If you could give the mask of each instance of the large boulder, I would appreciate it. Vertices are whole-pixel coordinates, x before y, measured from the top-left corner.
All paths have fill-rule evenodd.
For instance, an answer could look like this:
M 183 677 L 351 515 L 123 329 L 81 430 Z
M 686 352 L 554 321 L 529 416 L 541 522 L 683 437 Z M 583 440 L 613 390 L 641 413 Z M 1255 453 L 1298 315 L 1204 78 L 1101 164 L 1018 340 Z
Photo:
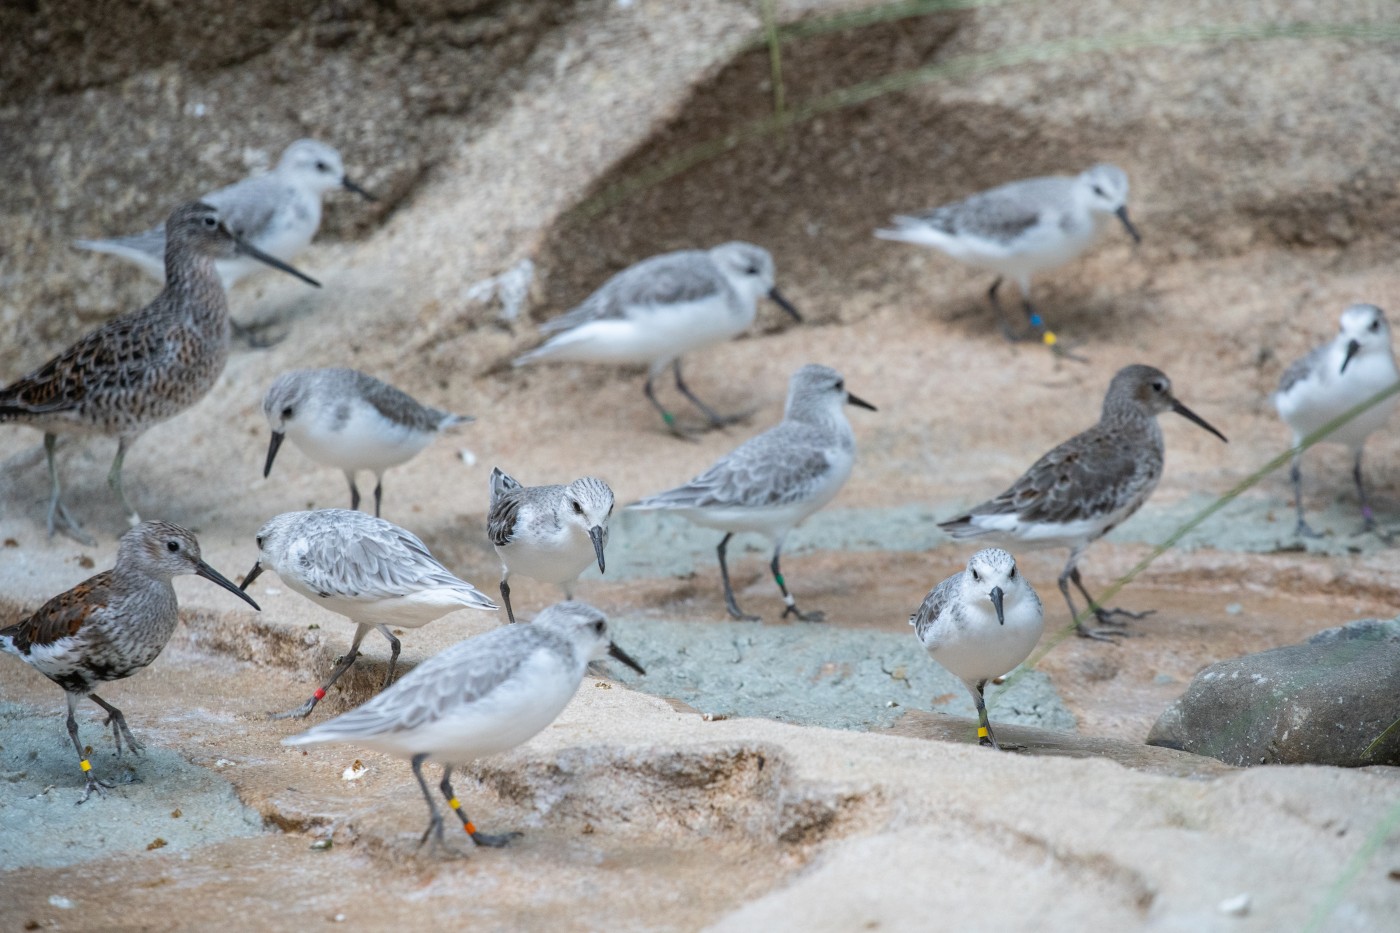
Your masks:
M 1363 620 L 1319 633 L 1304 644 L 1284 647 L 1217 663 L 1198 673 L 1183 696 L 1163 713 L 1147 737 L 1148 744 L 1184 750 L 1241 766 L 1276 763 L 1351 766 L 1400 763 L 1400 728 L 1376 742 L 1400 717 L 1400 619 L 1387 621 Z

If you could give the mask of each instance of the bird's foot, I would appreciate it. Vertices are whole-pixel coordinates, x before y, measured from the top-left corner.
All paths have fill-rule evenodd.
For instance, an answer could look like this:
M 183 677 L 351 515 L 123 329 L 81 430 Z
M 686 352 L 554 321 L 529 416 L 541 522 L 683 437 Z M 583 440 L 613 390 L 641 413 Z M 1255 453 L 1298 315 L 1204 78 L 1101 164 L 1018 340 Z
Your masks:
M 825 612 L 818 610 L 804 613 L 797 608 L 795 604 L 790 604 L 785 609 L 781 618 L 786 618 L 790 615 L 795 616 L 798 621 L 812 623 L 816 623 L 825 622 Z
M 1058 340 L 1052 332 L 1047 331 L 1041 338 L 1055 356 L 1061 358 L 1086 364 L 1090 362 L 1087 357 L 1074 351 L 1079 347 L 1083 345 L 1085 341 L 1079 340 L 1068 342 Z
M 98 780 L 89 771 L 88 775 L 85 792 L 82 798 L 74 802 L 76 806 L 84 803 L 95 793 L 101 798 L 107 797 L 107 790 L 113 787 L 111 783 Z
M 1312 528 L 1304 521 L 1300 519 L 1295 529 L 1295 534 L 1300 537 L 1306 538 L 1319 539 L 1323 537 L 1322 533 L 1318 532 Z
M 479 832 L 473 832 L 469 834 L 477 846 L 496 848 L 502 848 L 524 835 L 520 832 L 509 832 L 498 834 L 487 834 Z
M 1118 637 L 1129 638 L 1132 634 L 1120 628 L 1106 629 L 1089 629 L 1081 625 L 1076 627 L 1076 634 L 1081 637 L 1112 643 L 1114 638 Z
M 1125 627 L 1128 620 L 1140 620 L 1154 614 L 1156 610 L 1132 611 L 1120 608 L 1100 608 L 1094 610 L 1095 617 L 1101 625 L 1117 627 Z
M 293 718 L 304 718 L 310 715 L 320 698 L 313 696 L 313 698 L 297 708 L 283 712 L 269 712 L 266 717 L 271 720 L 277 720 Z
M 232 337 L 251 349 L 266 349 L 276 345 L 285 339 L 286 334 L 269 336 L 265 332 L 271 324 L 263 323 L 244 325 L 230 320 Z
M 736 603 L 730 602 L 727 606 L 727 611 L 731 618 L 737 621 L 750 622 L 762 622 L 761 616 L 753 615 L 742 612 L 738 607 Z
M 96 540 L 85 533 L 81 526 L 74 521 L 61 501 L 51 504 L 47 518 L 47 529 L 50 540 L 54 535 L 56 530 L 61 532 L 67 537 L 83 545 L 90 547 L 96 547 Z

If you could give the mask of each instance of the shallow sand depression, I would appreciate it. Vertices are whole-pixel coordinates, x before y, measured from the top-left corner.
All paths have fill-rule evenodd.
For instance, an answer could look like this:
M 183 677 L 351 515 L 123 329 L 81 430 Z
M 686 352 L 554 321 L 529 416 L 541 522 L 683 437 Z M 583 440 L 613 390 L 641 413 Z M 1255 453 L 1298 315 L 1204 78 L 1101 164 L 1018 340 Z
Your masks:
M 928 589 L 968 559 L 935 523 L 1007 487 L 1039 454 L 1093 422 L 1112 372 L 1134 361 L 1162 367 L 1181 400 L 1229 436 L 1229 445 L 1165 414 L 1166 475 L 1151 502 L 1080 561 L 1090 591 L 1100 592 L 1184 523 L 1290 443 L 1267 398 L 1286 364 L 1331 335 L 1347 302 L 1400 306 L 1391 240 L 1397 213 L 1395 101 L 1373 91 L 1400 81 L 1382 13 L 1366 4 L 1294 4 L 1289 22 L 1333 23 L 1332 33 L 1260 26 L 1230 4 L 1010 4 L 945 11 L 784 42 L 788 106 L 903 70 L 949 64 L 949 76 L 800 120 L 635 191 L 619 188 L 772 111 L 770 64 L 752 3 L 594 2 L 544 12 L 421 3 L 422 28 L 352 8 L 262 32 L 238 21 L 204 67 L 126 59 L 125 71 L 18 89 L 4 111 L 0 249 L 0 374 L 17 378 L 100 318 L 149 300 L 151 285 L 105 259 L 69 252 L 68 238 L 142 226 L 172 187 L 192 193 L 237 177 L 242 149 L 312 134 L 338 144 L 352 173 L 389 203 L 328 202 L 324 238 L 297 262 L 323 289 L 268 274 L 233 291 L 232 314 L 284 339 L 266 351 L 237 350 L 207 399 L 143 437 L 126 460 L 127 493 L 143 515 L 191 527 L 211 564 L 233 579 L 253 565 L 255 529 L 278 511 L 349 504 L 342 477 L 286 448 L 266 481 L 262 390 L 292 366 L 354 365 L 432 405 L 478 416 L 385 478 L 385 517 L 414 530 L 450 568 L 494 597 L 500 569 L 483 531 L 491 467 L 533 484 L 599 474 L 625 503 L 682 482 L 779 417 L 788 375 L 806 362 L 832 364 L 879 413 L 851 410 L 860 459 L 842 495 L 791 537 L 782 568 L 801 604 L 827 611 L 823 626 L 784 622 L 763 541 L 737 537 L 729 552 L 737 597 L 763 624 L 727 620 L 711 532 L 647 514 L 615 514 L 606 575 L 586 574 L 577 594 L 609 612 L 620 644 L 656 674 L 589 677 L 559 722 L 516 752 L 469 767 L 456 786 L 482 831 L 523 830 L 519 844 L 450 861 L 417 852 L 425 807 L 406 763 L 346 747 L 302 752 L 278 744 L 303 726 L 264 717 L 302 702 L 348 645 L 352 629 L 266 575 L 252 587 L 260 615 L 198 579 L 176 582 L 186 620 L 154 666 L 104 692 L 151 748 L 108 800 L 83 804 L 59 689 L 12 657 L 0 665 L 0 915 L 6 928 L 175 929 L 212 923 L 298 930 L 317 924 L 647 929 L 1279 929 L 1387 929 L 1400 905 L 1396 770 L 1299 767 L 1244 770 L 1141 744 L 1151 724 L 1202 667 L 1366 616 L 1393 617 L 1400 585 L 1391 548 L 1360 528 L 1346 452 L 1321 446 L 1305 458 L 1304 500 L 1321 541 L 1296 540 L 1286 471 L 1271 473 L 1152 564 L 1111 602 L 1154 612 L 1118 646 L 1065 638 L 991 710 L 1000 735 L 1032 747 L 1001 756 L 973 744 L 967 695 L 922 656 L 906 622 Z M 752 334 L 687 358 L 687 381 L 718 410 L 753 412 L 747 423 L 676 442 L 641 395 L 642 373 L 576 365 L 509 366 L 539 339 L 534 324 L 565 310 L 618 268 L 654 252 L 738 238 L 764 244 L 804 324 L 763 303 Z M 1126 168 L 1140 247 L 1114 228 L 1087 257 L 1035 282 L 1041 312 L 1088 363 L 1002 340 L 984 296 L 991 277 L 870 233 L 894 212 L 929 206 L 1014 177 L 1078 170 L 1099 160 Z M 104 483 L 112 441 L 68 442 L 59 453 L 66 500 L 99 545 L 45 537 L 47 481 L 36 431 L 0 427 L 0 624 L 112 563 L 122 512 Z M 1370 438 L 1365 470 L 1382 526 L 1400 528 L 1399 442 L 1391 428 Z M 522 318 L 508 323 L 466 290 L 528 257 L 538 270 Z M 364 701 L 379 687 L 388 650 L 372 633 L 363 659 L 314 713 L 317 721 Z M 404 635 L 403 669 L 498 620 L 464 611 Z M 1047 641 L 1069 621 L 1055 584 L 1066 554 L 1052 549 L 1016 554 L 1047 608 Z M 958 69 L 982 56 L 1128 34 L 1145 39 Z M 97 769 L 124 779 L 91 703 L 79 717 Z M 525 618 L 557 598 L 555 590 L 520 578 L 511 599 Z M 265 117 L 254 129 L 192 115 L 202 100 Z M 802 22 L 863 4 L 778 3 L 781 22 Z M 64 159 L 96 137 L 141 158 Z M 486 71 L 466 93 L 450 47 Z M 140 143 L 113 129 L 121 115 L 149 129 Z M 695 416 L 663 381 L 662 398 L 689 424 Z M 1186 39 L 1233 26 L 1255 38 Z

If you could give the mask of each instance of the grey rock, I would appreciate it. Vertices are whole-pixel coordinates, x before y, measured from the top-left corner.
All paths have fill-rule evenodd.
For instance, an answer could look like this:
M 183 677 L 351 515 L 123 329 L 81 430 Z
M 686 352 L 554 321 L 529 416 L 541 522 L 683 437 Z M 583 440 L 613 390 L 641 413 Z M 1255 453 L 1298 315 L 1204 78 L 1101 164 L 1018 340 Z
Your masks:
M 1400 718 L 1400 623 L 1365 620 L 1315 635 L 1309 642 L 1220 662 L 1198 673 L 1183 696 L 1164 712 L 1148 735 L 1147 743 L 1206 755 L 1234 765 L 1279 764 L 1326 764 L 1342 766 L 1400 765 L 1400 728 L 1385 734 Z

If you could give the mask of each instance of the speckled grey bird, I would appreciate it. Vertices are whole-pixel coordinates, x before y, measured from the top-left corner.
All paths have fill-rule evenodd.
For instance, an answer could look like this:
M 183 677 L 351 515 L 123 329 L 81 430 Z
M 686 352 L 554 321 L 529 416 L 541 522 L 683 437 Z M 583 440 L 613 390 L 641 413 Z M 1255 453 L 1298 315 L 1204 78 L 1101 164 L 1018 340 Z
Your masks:
M 251 176 L 231 185 L 205 194 L 200 200 L 217 208 L 228 227 L 256 248 L 288 263 L 308 247 L 320 225 L 323 194 L 335 188 L 350 190 L 371 201 L 375 198 L 346 175 L 339 152 L 330 146 L 312 139 L 301 139 L 288 146 L 272 171 Z M 108 239 L 74 241 L 79 248 L 109 253 L 136 265 L 157 281 L 165 281 L 165 229 L 156 227 L 138 234 Z M 259 268 L 259 264 L 246 257 L 235 256 L 219 259 L 215 265 L 226 289 Z
M 808 364 L 792 375 L 782 423 L 740 445 L 691 482 L 632 504 L 629 509 L 675 511 L 696 524 L 726 532 L 717 549 L 728 613 L 735 618 L 757 622 L 758 617 L 744 614 L 736 604 L 727 569 L 726 548 L 734 533 L 752 532 L 764 535 L 773 544 L 771 571 L 785 601 L 784 618 L 791 614 L 802 621 L 822 621 L 822 612 L 801 613 L 781 574 L 779 557 L 786 534 L 835 497 L 849 476 L 855 461 L 854 435 L 843 408 L 847 403 L 874 411 L 876 407 L 847 392 L 842 374 L 826 366 Z
M 121 537 L 114 568 L 98 574 L 48 601 L 24 621 L 0 630 L 0 649 L 20 658 L 61 687 L 67 695 L 67 729 L 88 783 L 82 801 L 112 785 L 97 781 L 79 738 L 75 712 L 79 700 L 88 697 L 109 715 L 104 724 L 112 727 L 117 757 L 121 757 L 123 739 L 134 754 L 142 749 L 132 735 L 121 711 L 92 692 L 102 683 L 125 679 L 154 661 L 165 647 L 178 621 L 177 597 L 170 581 L 176 575 L 195 574 L 220 585 L 258 609 L 258 604 L 202 560 L 197 540 L 188 530 L 166 522 L 151 521 L 130 530 Z
M 979 743 L 1001 750 L 990 723 L 984 697 L 986 683 L 1006 674 L 1030 656 L 1043 632 L 1043 606 L 1032 586 L 1018 570 L 1013 556 L 1001 548 L 984 548 L 973 555 L 965 569 L 943 580 L 928 595 L 909 620 L 922 644 L 935 661 L 963 681 L 974 701 L 979 721 Z
M 573 587 L 581 573 L 596 560 L 600 573 L 605 571 L 605 549 L 608 538 L 608 522 L 614 506 L 614 495 L 608 484 L 594 477 L 583 477 L 565 485 L 524 486 L 496 467 L 490 476 L 490 498 L 487 522 L 488 535 L 502 563 L 500 589 L 510 622 L 515 622 L 508 581 L 513 572 L 562 587 L 568 600 L 573 600 Z
M 194 201 L 177 208 L 167 221 L 166 286 L 146 308 L 116 318 L 90 332 L 54 359 L 0 391 L 0 422 L 22 423 L 43 431 L 51 483 L 48 522 L 50 536 L 58 519 L 68 533 L 90 544 L 61 502 L 54 448 L 57 434 L 117 436 L 118 448 L 108 479 L 134 525 L 140 521 L 122 489 L 121 465 L 131 444 L 151 426 L 181 413 L 206 395 L 224 369 L 229 350 L 230 332 L 226 295 L 213 265 L 216 259 L 245 254 L 317 285 L 315 281 L 247 243 L 225 225 L 216 207 Z
M 913 216 L 897 216 L 895 229 L 876 230 L 876 237 L 934 247 L 952 257 L 998 275 L 987 294 L 1008 340 L 1020 339 L 997 299 L 997 289 L 1007 275 L 1017 282 L 1032 334 L 1053 347 L 1059 346 L 1053 332 L 1049 331 L 1029 299 L 1032 275 L 1064 264 L 1087 250 L 1115 216 L 1136 243 L 1142 239 L 1127 215 L 1128 178 L 1116 165 L 1099 164 L 1074 177 L 1050 176 L 1014 181 Z
M 1045 454 L 1005 492 L 938 526 L 956 539 L 981 536 L 1033 546 L 1069 546 L 1070 557 L 1057 581 L 1081 636 L 1105 640 L 1125 633 L 1119 629 L 1088 629 L 1080 621 L 1068 588 L 1071 582 L 1079 589 L 1101 625 L 1123 625 L 1118 617 L 1139 618 L 1146 614 L 1100 607 L 1083 586 L 1076 563 L 1087 546 L 1133 515 L 1152 494 L 1162 474 L 1165 443 L 1156 416 L 1167 411 L 1179 414 L 1225 441 L 1225 436 L 1173 397 L 1170 380 L 1158 369 L 1140 364 L 1124 367 L 1114 376 L 1106 393 L 1099 422 Z
M 340 660 L 327 681 L 302 706 L 272 718 L 306 717 L 359 656 L 359 645 L 370 629 L 377 629 L 390 643 L 391 655 L 383 686 L 392 681 L 401 645 L 389 627 L 418 628 L 460 608 L 496 610 L 496 605 L 468 582 L 460 579 L 443 566 L 414 534 L 387 521 L 353 510 L 326 509 L 284 513 L 266 522 L 255 538 L 261 556 L 241 583 L 244 590 L 266 569 L 273 569 L 287 586 L 316 604 L 350 619 L 357 627 L 349 650 Z
M 643 392 L 673 433 L 685 437 L 672 414 L 656 399 L 652 383 L 669 366 L 673 368 L 676 388 L 717 428 L 738 419 L 720 415 L 692 393 L 682 378 L 679 357 L 686 352 L 731 339 L 748 328 L 756 317 L 757 299 L 766 294 L 796 320 L 802 320 L 796 308 L 774 286 L 774 263 L 768 251 L 749 243 L 731 242 L 706 250 L 685 250 L 653 256 L 617 273 L 576 308 L 542 325 L 543 332 L 553 335 L 546 343 L 514 360 L 517 366 L 539 360 L 549 360 L 650 365 Z
M 412 458 L 443 430 L 475 419 L 422 405 L 405 392 L 357 370 L 340 368 L 294 370 L 283 374 L 272 383 L 263 400 L 263 412 L 272 431 L 263 476 L 268 476 L 283 439 L 289 438 L 310 460 L 342 470 L 351 490 L 351 509 L 357 509 L 361 498 L 354 478 L 357 471 L 368 470 L 375 474 L 374 502 L 376 516 L 380 516 L 383 472 Z
M 476 846 L 501 847 L 520 834 L 481 834 L 464 813 L 450 782 L 452 770 L 479 758 L 509 750 L 529 740 L 555 720 L 577 692 L 589 662 L 611 656 L 644 675 L 643 668 L 610 640 L 604 614 L 584 603 L 569 602 L 552 605 L 527 625 L 505 626 L 465 640 L 428 659 L 387 690 L 358 708 L 282 741 L 291 745 L 350 743 L 409 760 L 431 814 L 419 845 L 433 837 L 435 846 L 444 847 L 442 817 L 421 771 L 429 760 L 444 766 L 440 791 Z

